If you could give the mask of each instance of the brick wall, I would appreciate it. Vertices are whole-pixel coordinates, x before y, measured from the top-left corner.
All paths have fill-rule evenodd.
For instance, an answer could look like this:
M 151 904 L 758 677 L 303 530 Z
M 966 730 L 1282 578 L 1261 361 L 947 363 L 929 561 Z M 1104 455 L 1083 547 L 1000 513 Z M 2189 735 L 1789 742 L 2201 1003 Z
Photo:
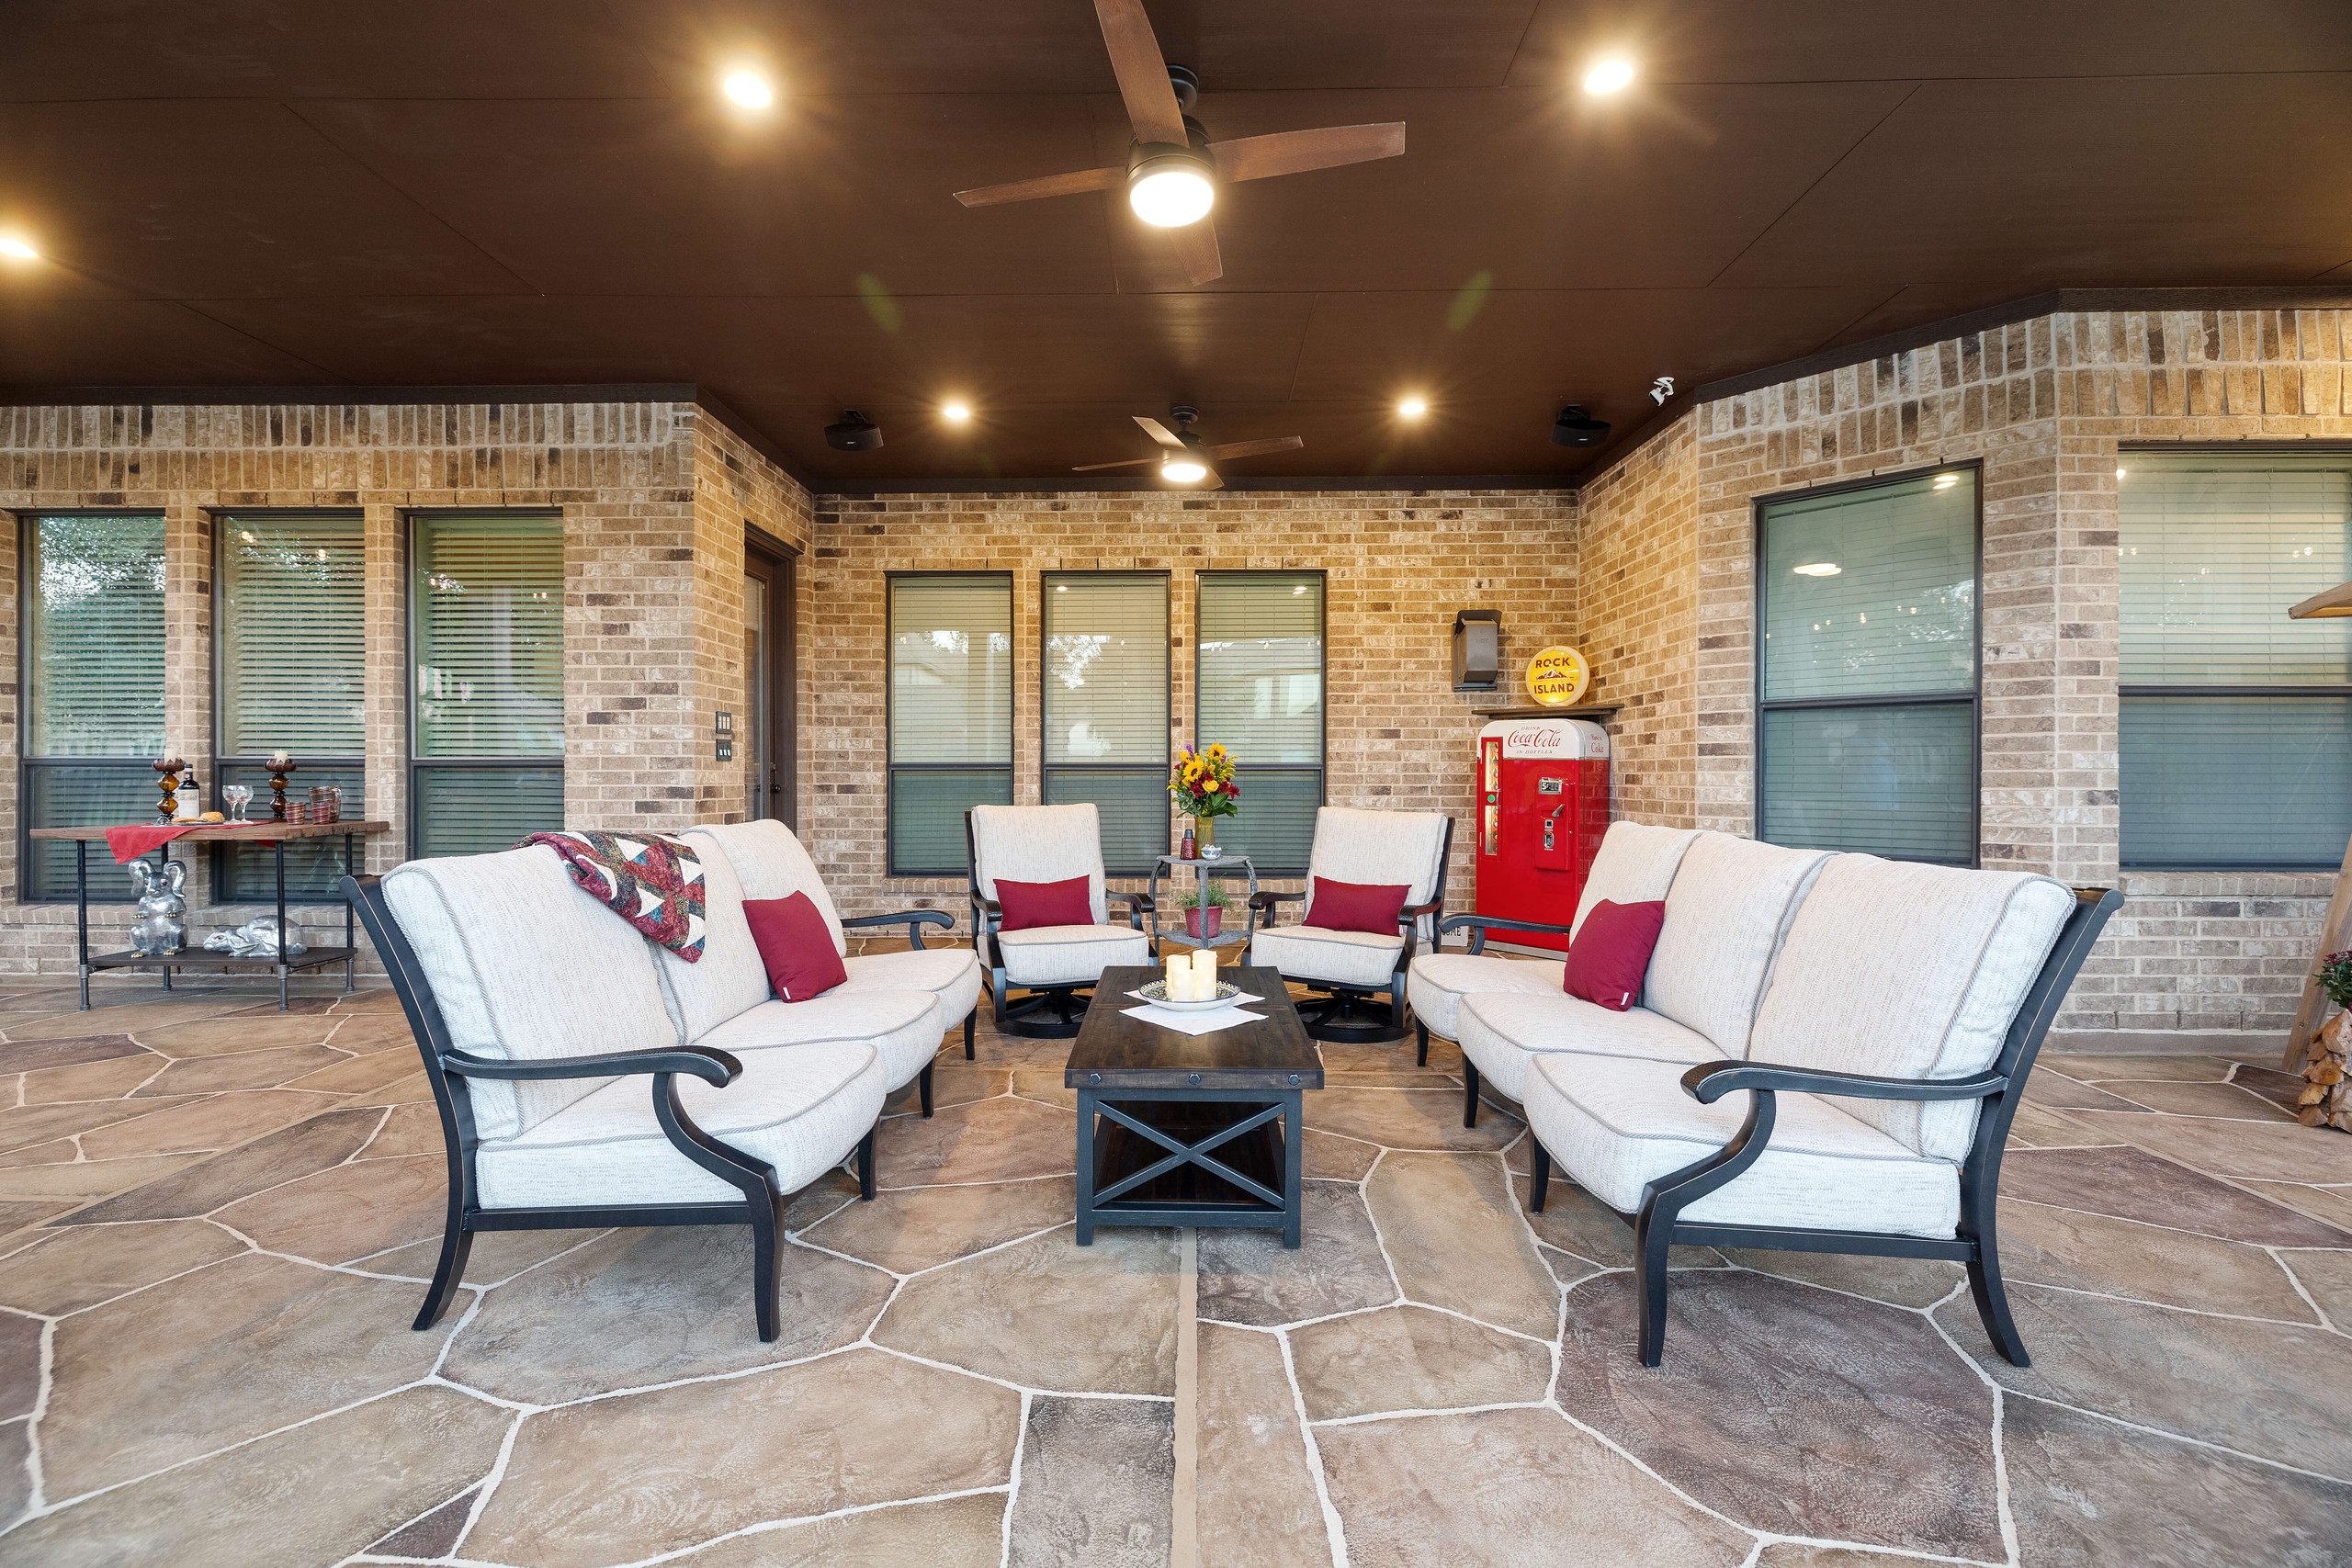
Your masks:
M 1603 691 L 1640 690 L 1661 718 L 1653 741 L 1621 719 L 1621 770 L 1650 772 L 1658 784 L 1622 792 L 1621 811 L 1742 833 L 1753 832 L 1752 508 L 1756 499 L 1843 480 L 1965 462 L 1981 463 L 1984 514 L 1983 863 L 2044 871 L 2076 884 L 2121 886 L 2128 902 L 2075 987 L 2060 1030 L 2080 1042 L 2184 1030 L 2238 1034 L 2263 1045 L 2281 1041 L 2318 935 L 2331 875 L 2122 873 L 2119 868 L 2117 477 L 2120 443 L 2352 437 L 2352 312 L 2329 310 L 2063 312 L 1951 339 L 1699 405 L 1581 491 L 1579 613 Z M 1604 562 L 1665 561 L 1655 590 Z M 1691 713 L 1688 798 L 1680 791 L 1683 749 L 1673 716 Z
M 1333 805 L 1452 811 L 1458 823 L 1449 903 L 1468 907 L 1472 739 L 1484 721 L 1476 709 L 1509 705 L 1510 691 L 1474 700 L 1451 691 L 1451 627 L 1457 608 L 1499 608 L 1513 691 L 1530 653 L 1574 635 L 1573 500 L 1558 492 L 1291 492 L 912 496 L 818 500 L 804 648 L 812 680 L 803 723 L 807 760 L 802 833 L 845 911 L 874 912 L 917 904 L 963 914 L 963 879 L 892 879 L 886 875 L 886 571 L 1005 570 L 1014 576 L 1014 799 L 1039 799 L 1039 573 L 1061 570 L 1164 570 L 1170 572 L 1171 745 L 1193 745 L 1193 572 L 1214 569 L 1317 569 L 1327 575 L 1327 800 Z

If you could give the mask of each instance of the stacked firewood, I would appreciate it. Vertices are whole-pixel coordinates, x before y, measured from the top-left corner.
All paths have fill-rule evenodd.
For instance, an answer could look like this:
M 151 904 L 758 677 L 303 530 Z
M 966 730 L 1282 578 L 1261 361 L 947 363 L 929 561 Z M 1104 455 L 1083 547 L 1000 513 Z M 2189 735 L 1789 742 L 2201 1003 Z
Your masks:
M 2306 1083 L 2299 1096 L 2298 1120 L 2305 1126 L 2328 1126 L 2352 1133 L 2352 1012 L 2339 1012 L 2308 1040 L 2302 1076 Z

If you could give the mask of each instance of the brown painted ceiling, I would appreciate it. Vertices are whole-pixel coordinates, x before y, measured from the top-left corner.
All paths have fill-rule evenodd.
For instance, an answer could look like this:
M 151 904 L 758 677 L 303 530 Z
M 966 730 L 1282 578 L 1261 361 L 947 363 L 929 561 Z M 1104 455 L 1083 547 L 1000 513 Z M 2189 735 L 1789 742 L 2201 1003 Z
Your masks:
M 1648 415 L 1654 377 L 1691 386 L 2051 288 L 2352 283 L 2352 5 L 2343 0 L 1151 0 L 1164 52 L 1201 73 L 1199 117 L 1218 140 L 1301 127 L 1404 119 L 1403 158 L 1227 187 L 1216 210 L 1226 276 L 1194 290 L 1116 192 L 967 211 L 951 190 L 1123 160 L 1129 132 L 1087 0 L 417 0 L 354 6 L 254 0 L 4 0 L 0 6 L 0 229 L 24 232 L 49 259 L 0 265 L 0 386 L 702 383 L 818 483 L 1065 477 L 1070 465 L 1147 454 L 1129 417 L 1194 401 L 1212 442 L 1300 434 L 1305 449 L 1234 464 L 1232 475 L 1569 475 L 1594 458 L 1547 443 L 1557 406 L 1581 400 L 1625 435 Z M 758 62 L 780 90 L 764 116 L 733 109 L 714 86 L 738 62 Z M 881 452 L 831 452 L 820 428 L 853 404 L 884 424 Z M 1605 99 L 1580 91 L 1582 68 L 1611 51 L 1639 62 L 1635 85 Z M 935 415 L 950 395 L 979 410 L 963 428 Z M 1418 425 L 1391 412 L 1407 391 L 1432 400 Z

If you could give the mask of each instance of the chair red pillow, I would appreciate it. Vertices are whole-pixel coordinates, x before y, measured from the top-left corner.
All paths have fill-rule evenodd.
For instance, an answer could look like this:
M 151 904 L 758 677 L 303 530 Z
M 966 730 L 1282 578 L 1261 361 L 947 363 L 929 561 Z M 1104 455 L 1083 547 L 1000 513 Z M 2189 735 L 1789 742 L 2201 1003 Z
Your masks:
M 1312 878 L 1312 897 L 1302 922 L 1323 929 L 1351 931 L 1391 936 L 1399 934 L 1399 915 L 1410 889 L 1408 885 L 1359 885 L 1316 877 Z
M 1052 883 L 1023 883 L 999 878 L 995 882 L 996 898 L 1002 910 L 1001 931 L 1054 926 L 1091 926 L 1097 924 L 1091 901 L 1091 878 L 1083 875 Z
M 743 911 L 775 996 L 787 1002 L 807 1000 L 847 981 L 845 965 L 822 915 L 806 893 L 795 893 L 782 899 L 744 900 Z
M 1589 910 L 1572 942 L 1564 968 L 1563 985 L 1567 993 L 1615 1011 L 1630 1010 L 1639 997 L 1650 959 L 1662 928 L 1666 907 L 1663 900 L 1624 904 L 1601 900 Z

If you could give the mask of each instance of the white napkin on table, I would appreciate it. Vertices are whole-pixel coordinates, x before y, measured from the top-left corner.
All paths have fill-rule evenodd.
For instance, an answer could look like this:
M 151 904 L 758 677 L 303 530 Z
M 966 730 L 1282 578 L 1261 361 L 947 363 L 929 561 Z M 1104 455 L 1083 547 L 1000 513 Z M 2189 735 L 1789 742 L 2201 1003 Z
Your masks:
M 1125 1014 L 1156 1025 L 1195 1036 L 1262 1021 L 1263 1015 L 1245 1011 L 1236 1005 L 1206 1012 L 1173 1011 L 1148 1005 L 1124 1010 Z

